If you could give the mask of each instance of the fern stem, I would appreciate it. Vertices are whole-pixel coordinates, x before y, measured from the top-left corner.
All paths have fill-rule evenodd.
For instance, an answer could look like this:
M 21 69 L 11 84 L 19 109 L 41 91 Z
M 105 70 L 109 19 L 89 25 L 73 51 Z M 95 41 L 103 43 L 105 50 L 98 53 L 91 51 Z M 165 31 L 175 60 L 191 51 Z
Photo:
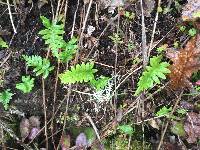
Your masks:
M 42 77 L 42 82 L 43 96 L 43 105 L 44 115 L 45 121 L 44 119 L 45 127 L 45 131 L 46 145 L 46 149 L 48 150 L 48 139 L 47 126 L 47 119 L 46 106 L 45 90 L 45 83 L 43 78 Z
M 57 92 L 58 78 L 60 67 L 60 60 L 58 60 L 57 67 L 58 65 L 56 73 L 56 79 L 54 87 L 54 91 L 53 106 L 53 111 L 51 125 L 51 129 L 52 135 L 53 135 L 53 130 L 54 124 L 53 126 L 54 119 L 55 115 L 54 117 L 55 109 L 55 103 L 57 96 Z M 52 136 L 52 140 L 54 147 L 55 150 L 56 148 L 54 142 L 54 136 L 53 136 Z
M 45 130 L 46 145 L 46 149 L 48 150 L 48 139 L 47 124 L 47 114 L 46 105 L 45 90 L 45 82 L 43 76 L 42 78 L 42 82 L 43 96 L 43 103 L 44 115 L 45 121 L 44 119 L 45 127 L 44 131 Z M 48 59 L 50 52 L 50 48 L 49 48 L 46 55 L 46 59 Z

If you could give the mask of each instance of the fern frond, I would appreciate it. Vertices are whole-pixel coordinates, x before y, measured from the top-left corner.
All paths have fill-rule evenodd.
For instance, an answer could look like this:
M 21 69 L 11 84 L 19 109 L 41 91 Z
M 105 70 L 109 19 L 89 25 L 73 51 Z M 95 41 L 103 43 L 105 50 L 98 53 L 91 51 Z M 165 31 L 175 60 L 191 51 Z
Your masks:
M 78 47 L 77 42 L 77 38 L 73 37 L 71 40 L 66 43 L 65 44 L 63 48 L 62 49 L 59 54 L 59 58 L 62 62 L 66 62 L 72 59 L 74 54 L 76 53 Z
M 60 61 L 65 62 L 66 62 L 72 59 L 74 54 L 75 54 L 78 47 L 77 44 L 77 38 L 75 38 L 73 37 L 70 41 L 66 42 L 64 41 L 63 37 L 64 29 L 64 25 L 62 24 L 57 24 L 56 22 L 52 22 L 52 24 L 49 19 L 43 16 L 41 16 L 41 18 L 42 22 L 45 27 L 45 29 L 41 30 L 39 33 L 45 41 L 45 44 L 49 45 L 50 50 L 51 49 L 53 56 L 58 58 Z
M 3 105 L 6 111 L 8 109 L 8 105 L 10 101 L 12 98 L 12 97 L 14 94 L 10 92 L 10 89 L 8 89 L 4 90 L 4 91 L 0 93 L 0 101 Z
M 8 48 L 8 46 L 6 42 L 0 37 L 0 48 Z
M 64 25 L 62 24 L 59 25 L 54 22 L 51 23 L 46 17 L 42 16 L 40 17 L 41 19 L 43 24 L 46 28 L 40 31 L 39 34 L 43 36 L 41 37 L 45 40 L 45 44 L 49 45 L 49 47 L 52 51 L 53 56 L 57 57 L 58 59 L 59 55 L 58 50 L 62 48 L 64 46 L 65 42 L 63 39 L 64 27 Z
M 108 80 L 110 80 L 110 78 L 109 77 L 101 76 L 96 80 L 95 79 L 90 81 L 90 84 L 98 91 L 104 89 L 104 87 L 108 84 Z
M 145 71 L 143 73 L 138 83 L 138 87 L 135 93 L 135 95 L 137 95 L 144 90 L 146 90 L 153 87 L 154 85 L 154 83 L 160 84 L 160 79 L 158 78 L 165 79 L 166 79 L 165 73 L 166 74 L 170 73 L 170 70 L 167 68 L 170 64 L 166 62 L 161 62 L 161 56 L 155 56 L 152 58 L 150 58 L 150 66 L 147 66 Z
M 68 70 L 63 73 L 59 75 L 59 77 L 62 83 L 66 84 L 69 83 L 73 83 L 80 82 L 80 83 L 84 82 L 88 82 L 94 79 L 94 73 L 98 71 L 95 69 L 93 69 L 94 65 L 94 63 L 82 63 L 81 65 L 77 64 L 76 66 L 72 66 L 71 69 L 72 70 Z
M 25 77 L 27 76 L 22 76 L 22 82 L 17 84 L 16 83 L 16 88 L 22 91 L 24 92 L 22 93 L 29 93 L 32 89 L 34 86 L 34 78 L 30 78 L 30 76 Z
M 34 71 L 36 74 L 36 76 L 40 76 L 38 75 L 43 74 L 43 78 L 45 78 L 50 74 L 48 73 L 54 69 L 54 67 L 52 66 L 50 66 L 50 61 L 48 59 L 40 57 L 41 56 L 32 55 L 34 56 L 29 56 L 23 55 L 23 57 L 25 60 L 28 67 L 34 67 L 33 73 Z

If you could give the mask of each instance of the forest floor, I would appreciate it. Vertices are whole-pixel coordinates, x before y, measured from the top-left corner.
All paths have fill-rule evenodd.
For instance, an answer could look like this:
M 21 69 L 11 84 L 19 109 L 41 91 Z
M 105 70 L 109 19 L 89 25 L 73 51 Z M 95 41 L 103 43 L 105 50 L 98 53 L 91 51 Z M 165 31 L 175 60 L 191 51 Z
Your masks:
M 158 0 L 106 0 L 62 0 L 56 1 L 38 0 L 22 1 L 0 1 L 0 113 L 0 141 L 2 149 L 34 149 L 49 150 L 60 149 L 64 150 L 73 149 L 127 150 L 152 149 L 172 150 L 177 149 L 200 149 L 200 107 L 199 103 L 200 87 L 199 59 L 200 49 L 200 38 L 199 34 L 200 26 L 199 20 L 200 16 L 200 2 L 196 0 L 168 0 L 164 1 Z M 47 43 L 40 32 L 48 26 L 48 20 L 53 24 L 64 25 L 63 41 L 73 41 L 67 43 L 68 50 L 76 50 L 67 62 L 56 58 L 51 46 L 54 42 Z M 44 78 L 44 70 L 49 68 L 43 60 L 42 69 L 35 69 L 27 64 L 24 56 L 36 56 L 48 60 L 53 69 L 46 72 L 49 77 Z M 77 64 L 85 64 L 92 64 L 95 73 L 86 70 L 72 73 L 68 81 L 64 76 L 65 70 L 75 70 Z M 18 86 L 26 75 L 34 79 L 34 83 L 26 82 Z M 59 47 L 56 51 L 60 54 L 63 50 Z M 162 67 L 166 64 L 168 69 Z M 33 60 L 33 64 L 38 62 Z M 90 80 L 94 79 L 95 83 Z M 44 17 L 48 19 L 44 21 Z M 144 75 L 145 70 L 147 75 Z

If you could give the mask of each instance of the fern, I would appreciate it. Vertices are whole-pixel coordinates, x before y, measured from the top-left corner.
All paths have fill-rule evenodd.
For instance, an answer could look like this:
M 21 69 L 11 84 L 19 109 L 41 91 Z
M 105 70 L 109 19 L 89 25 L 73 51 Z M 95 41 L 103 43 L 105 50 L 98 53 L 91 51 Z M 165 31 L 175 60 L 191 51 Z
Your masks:
M 92 86 L 93 87 L 98 91 L 104 89 L 107 84 L 109 79 L 111 79 L 109 77 L 101 76 L 99 76 L 101 77 L 96 80 L 95 79 L 90 81 L 90 83 Z
M 10 89 L 6 89 L 8 90 L 4 90 L 4 91 L 0 93 L 0 101 L 3 105 L 6 111 L 8 109 L 8 105 L 11 99 L 12 99 L 13 93 L 10 92 Z
M 61 52 L 59 54 L 59 58 L 62 62 L 66 62 L 72 59 L 74 54 L 76 53 L 78 47 L 77 44 L 77 38 L 73 37 L 71 40 L 66 43 L 65 42 L 64 48 L 62 48 Z
M 8 46 L 6 42 L 0 37 L 0 48 L 8 48 Z
M 170 70 L 167 68 L 170 64 L 166 62 L 161 62 L 161 56 L 155 56 L 152 58 L 150 58 L 150 66 L 148 66 L 146 67 L 146 71 L 144 71 L 138 83 L 138 87 L 135 93 L 135 95 L 137 95 L 144 90 L 146 90 L 153 87 L 155 83 L 160 84 L 160 79 L 158 78 L 165 79 L 166 79 L 165 73 L 166 74 L 170 73 Z
M 84 82 L 88 82 L 92 80 L 94 80 L 94 73 L 98 71 L 95 69 L 93 69 L 94 65 L 94 63 L 82 63 L 81 65 L 77 64 L 76 66 L 72 66 L 71 69 L 72 70 L 68 70 L 63 73 L 59 75 L 59 77 L 62 83 L 66 84 L 67 83 L 73 83 L 80 82 L 80 83 Z
M 36 76 L 38 76 L 42 74 L 43 74 L 43 78 L 45 78 L 50 74 L 48 73 L 54 69 L 53 65 L 51 68 L 50 63 L 50 61 L 48 59 L 40 57 L 41 56 L 32 55 L 34 56 L 29 56 L 23 55 L 23 57 L 25 60 L 28 67 L 34 67 L 33 73 L 34 72 L 36 72 Z
M 170 112 L 171 114 L 172 108 L 173 107 L 168 108 L 165 106 L 163 106 L 156 114 L 157 117 L 164 116 L 169 116 Z
M 64 29 L 64 25 L 62 24 L 56 24 L 56 22 L 52 22 L 52 24 L 46 17 L 42 16 L 41 15 L 41 19 L 43 24 L 46 28 L 40 31 L 39 33 L 45 41 L 45 44 L 49 45 L 49 47 L 52 51 L 53 56 L 57 58 L 63 62 L 66 62 L 72 59 L 72 56 L 75 54 L 78 47 L 77 44 L 77 39 L 73 37 L 70 41 L 66 42 L 64 41 L 63 37 Z
M 30 78 L 30 76 L 25 77 L 27 76 L 22 76 L 22 83 L 20 83 L 16 84 L 16 88 L 22 91 L 24 92 L 22 93 L 29 93 L 32 89 L 34 86 L 34 78 Z
M 45 44 L 49 45 L 49 48 L 51 48 L 53 55 L 58 58 L 59 56 L 58 50 L 62 48 L 64 46 L 65 42 L 63 39 L 64 27 L 64 25 L 62 24 L 59 25 L 54 22 L 51 23 L 46 17 L 42 16 L 40 17 L 41 19 L 43 24 L 46 28 L 40 31 L 39 34 L 43 36 L 41 37 L 45 40 Z

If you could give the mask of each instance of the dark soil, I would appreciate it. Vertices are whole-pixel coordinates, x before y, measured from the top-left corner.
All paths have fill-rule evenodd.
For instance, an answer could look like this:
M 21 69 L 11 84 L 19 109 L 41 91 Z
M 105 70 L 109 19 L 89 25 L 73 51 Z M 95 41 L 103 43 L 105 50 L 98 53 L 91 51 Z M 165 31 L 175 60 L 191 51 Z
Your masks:
M 34 75 L 31 69 L 27 69 L 24 61 L 21 55 L 39 55 L 46 58 L 47 47 L 38 33 L 43 27 L 40 19 L 40 15 L 52 18 L 50 1 L 47 5 L 46 3 L 40 10 L 37 6 L 38 2 L 34 0 L 32 4 L 22 1 L 15 9 L 12 5 L 11 9 L 14 22 L 17 30 L 16 35 L 13 31 L 6 4 L 0 4 L 0 32 L 0 36 L 9 44 L 9 48 L 0 50 L 0 62 L 6 61 L 0 69 L 5 70 L 4 79 L 4 84 L 0 87 L 0 91 L 4 89 L 11 89 L 14 95 L 10 104 L 10 110 L 16 110 L 24 114 L 24 117 L 28 118 L 32 116 L 39 116 L 42 128 L 44 125 L 44 119 L 42 81 L 41 77 L 36 77 L 35 86 L 31 93 L 25 94 L 15 88 L 15 84 L 20 82 L 23 75 Z M 116 115 L 121 111 L 125 112 L 131 104 L 135 101 L 134 92 L 142 70 L 134 73 L 125 82 L 121 84 L 117 92 L 119 95 L 115 100 L 114 98 L 109 102 L 103 104 L 96 110 L 97 106 L 96 103 L 89 101 L 90 97 L 88 95 L 80 94 L 74 91 L 79 91 L 87 93 L 92 91 L 87 84 L 78 85 L 64 86 L 58 80 L 57 97 L 55 103 L 53 101 L 54 86 L 56 79 L 56 70 L 53 71 L 45 82 L 45 90 L 47 106 L 47 120 L 52 119 L 53 107 L 58 111 L 52 124 L 48 126 L 49 137 L 49 149 L 53 149 L 53 143 L 58 144 L 62 134 L 63 124 L 60 122 L 62 115 L 68 116 L 66 123 L 66 132 L 70 132 L 72 127 L 86 127 L 91 126 L 85 115 L 86 112 L 90 116 L 102 135 L 112 130 L 107 129 L 107 125 L 112 124 L 109 128 L 115 128 Z M 136 4 L 130 4 L 125 7 L 125 11 L 136 12 L 135 19 L 132 22 L 123 16 L 120 17 L 119 28 L 119 34 L 124 42 L 118 46 L 117 57 L 117 66 L 115 66 L 116 60 L 116 54 L 114 42 L 108 37 L 117 32 L 117 19 L 113 22 L 99 39 L 100 35 L 111 19 L 109 19 L 117 14 L 116 9 L 113 15 L 108 13 L 108 9 L 100 9 L 97 16 L 106 19 L 98 19 L 98 25 L 95 19 L 96 1 L 92 6 L 90 14 L 86 25 L 91 25 L 96 28 L 91 37 L 85 37 L 83 41 L 83 47 L 80 47 L 78 62 L 88 61 L 89 59 L 95 60 L 95 67 L 98 71 L 96 77 L 103 75 L 111 78 L 116 71 L 119 78 L 116 84 L 119 84 L 125 76 L 124 75 L 129 73 L 134 66 L 133 61 L 137 58 L 142 58 L 141 41 L 142 43 L 141 29 L 141 15 L 137 13 L 137 8 Z M 178 26 L 183 23 L 180 18 L 181 14 L 172 3 L 172 11 L 166 14 L 161 14 L 158 19 L 154 42 L 164 39 L 157 46 L 167 43 L 169 47 L 173 47 L 174 41 L 181 41 L 181 36 L 184 37 L 179 31 Z M 137 111 L 133 111 L 124 117 L 122 123 L 130 122 L 133 124 L 139 120 L 144 120 L 154 117 L 155 112 L 159 110 L 162 106 L 171 105 L 175 104 L 171 100 L 176 98 L 175 94 L 169 89 L 160 92 L 154 95 L 151 100 L 147 100 L 144 105 L 145 109 L 144 116 L 138 116 Z M 145 141 L 151 143 L 152 147 L 157 146 L 161 136 L 162 129 L 158 130 L 152 127 L 148 124 L 145 124 L 144 133 L 144 140 L 142 137 L 142 130 L 141 125 L 136 125 L 137 130 L 140 135 L 134 137 L 139 141 Z M 18 114 L 20 113 L 12 114 L 6 113 L 1 105 L 0 112 L 2 112 L 1 119 L 6 122 L 14 124 L 12 128 L 16 136 L 20 137 L 19 127 L 20 121 L 23 117 Z M 74 15 L 77 5 L 77 1 L 69 1 L 65 27 L 65 40 L 70 38 Z M 151 17 L 145 17 L 147 43 L 150 43 L 153 26 L 156 13 L 156 8 L 151 13 Z M 75 28 L 75 36 L 79 36 L 82 26 L 81 21 L 85 5 L 81 0 L 77 13 Z M 24 144 L 29 145 L 29 140 L 21 141 L 16 141 L 16 139 L 11 137 L 1 147 L 8 147 L 16 149 L 24 149 Z M 45 147 L 44 129 L 34 141 L 39 149 Z M 170 137 L 174 135 L 169 132 L 165 134 L 164 145 L 168 148 L 171 144 L 173 149 L 178 142 L 176 137 L 175 143 L 170 143 Z M 134 42 L 135 47 L 130 51 L 127 46 L 129 40 Z M 52 64 L 57 67 L 57 63 L 50 53 L 49 58 Z M 65 70 L 67 64 L 61 64 L 60 69 L 60 73 Z M 74 145 L 76 137 L 72 136 L 71 145 Z M 95 47 L 92 38 L 100 42 Z M 168 3 L 164 1 L 161 6 L 166 7 Z M 115 102 L 118 109 L 111 107 Z M 69 66 L 77 62 L 73 60 L 69 64 Z M 68 96 L 68 88 L 73 89 Z M 53 2 L 55 12 L 57 3 Z M 184 5 L 187 1 L 183 1 L 179 4 Z M 68 111 L 65 115 L 66 107 L 68 107 Z M 156 53 L 153 49 L 152 56 Z M 34 147 L 33 142 L 29 146 Z M 141 62 L 136 65 L 142 65 Z M 53 125 L 53 131 L 50 130 Z M 106 134 L 110 139 L 109 135 L 110 134 Z M 152 93 L 155 91 L 153 88 Z

